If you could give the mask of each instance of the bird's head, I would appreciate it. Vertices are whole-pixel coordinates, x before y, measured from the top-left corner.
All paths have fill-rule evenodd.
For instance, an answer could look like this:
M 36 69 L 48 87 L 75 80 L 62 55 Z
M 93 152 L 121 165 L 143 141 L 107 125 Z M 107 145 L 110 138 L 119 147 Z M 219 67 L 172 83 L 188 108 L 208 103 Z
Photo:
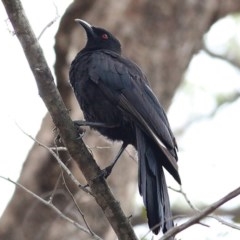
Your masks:
M 87 41 L 86 45 L 82 51 L 87 51 L 104 49 L 108 50 L 121 54 L 121 46 L 119 41 L 109 32 L 104 29 L 92 26 L 90 24 L 83 20 L 79 19 L 75 19 L 75 21 L 79 23 L 85 30 L 87 35 Z

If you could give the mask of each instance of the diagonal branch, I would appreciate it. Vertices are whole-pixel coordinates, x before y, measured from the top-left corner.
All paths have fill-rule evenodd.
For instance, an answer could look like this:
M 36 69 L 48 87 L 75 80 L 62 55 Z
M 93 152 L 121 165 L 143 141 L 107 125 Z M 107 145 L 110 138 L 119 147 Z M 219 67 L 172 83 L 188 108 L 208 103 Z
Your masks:
M 53 20 L 50 21 L 42 30 L 37 38 L 38 42 L 43 35 L 45 31 L 49 28 L 57 21 L 60 16 L 58 12 L 58 9 L 56 5 L 54 4 L 56 12 L 56 15 Z
M 49 151 L 50 153 L 56 160 L 60 166 L 66 173 L 71 179 L 74 184 L 82 190 L 88 194 L 92 195 L 92 193 L 88 190 L 81 184 L 80 183 L 74 176 L 67 166 L 64 164 L 60 158 L 57 153 L 56 154 L 52 148 L 50 148 L 33 137 L 27 133 L 16 123 L 17 126 L 22 132 L 24 134 L 40 146 Z
M 73 123 L 70 118 L 67 110 L 53 80 L 53 77 L 47 64 L 40 46 L 31 28 L 22 6 L 20 0 L 2 0 L 10 20 L 17 36 L 21 44 L 36 81 L 38 88 L 39 94 L 44 102 L 51 116 L 56 127 L 59 129 L 60 135 L 71 156 L 77 163 L 84 175 L 91 189 L 96 201 L 102 209 L 109 222 L 116 233 L 119 239 L 137 239 L 129 222 L 107 185 L 105 179 L 97 176 L 101 176 L 101 171 L 100 169 L 84 144 L 82 140 L 77 137 L 77 133 Z
M 194 211 L 199 213 L 200 212 L 202 211 L 197 208 L 197 206 L 196 208 L 190 200 L 187 195 L 183 190 L 181 186 L 179 190 L 178 190 L 171 187 L 167 187 L 170 189 L 178 193 L 182 194 L 190 208 Z M 207 217 L 212 218 L 216 220 L 222 224 L 232 228 L 235 229 L 240 230 L 240 226 L 237 225 L 229 222 L 227 221 L 226 221 L 220 217 L 213 214 L 211 214 L 205 217 Z
M 159 239 L 161 240 L 166 240 L 174 236 L 178 233 L 193 225 L 197 223 L 199 223 L 200 220 L 206 217 L 211 213 L 217 209 L 219 207 L 225 203 L 239 195 L 240 195 L 240 186 L 233 191 L 229 193 L 225 196 L 216 202 L 214 203 L 204 210 L 198 213 L 194 216 L 184 223 L 180 225 L 173 228 L 167 232 L 164 236 Z
M 239 60 L 234 58 L 230 58 L 229 56 L 220 54 L 216 53 L 212 51 L 207 47 L 205 43 L 203 43 L 203 50 L 210 56 L 214 58 L 221 59 L 219 60 L 225 61 L 231 65 L 239 70 L 240 68 L 240 64 Z
M 51 201 L 47 201 L 42 198 L 22 185 L 21 184 L 14 181 L 9 178 L 8 178 L 1 176 L 0 177 L 1 178 L 14 184 L 18 187 L 22 189 L 39 201 L 45 205 L 49 207 L 55 212 L 62 218 L 64 219 L 75 226 L 82 231 L 87 233 L 93 237 L 91 238 L 98 240 L 102 240 L 102 238 L 101 238 L 94 233 L 88 229 L 82 226 L 77 222 L 67 216 L 62 212 L 55 206 L 53 204 Z

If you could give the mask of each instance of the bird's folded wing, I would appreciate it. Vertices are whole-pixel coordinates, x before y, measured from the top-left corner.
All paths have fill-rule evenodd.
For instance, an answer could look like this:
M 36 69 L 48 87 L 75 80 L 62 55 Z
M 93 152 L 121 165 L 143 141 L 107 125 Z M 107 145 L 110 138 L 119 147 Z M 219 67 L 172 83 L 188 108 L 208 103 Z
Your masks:
M 151 121 L 151 118 L 155 116 L 153 115 L 156 113 L 151 113 L 151 109 L 147 109 L 147 111 L 146 111 L 144 103 L 143 104 L 139 103 L 139 106 L 142 106 L 142 110 L 140 111 L 133 105 L 132 104 L 131 99 L 130 99 L 123 94 L 120 97 L 119 106 L 125 111 L 126 111 L 134 117 L 135 122 L 139 125 L 141 129 L 149 135 L 151 136 L 161 149 L 168 159 L 170 163 L 175 170 L 179 170 L 177 165 L 175 156 L 172 155 L 169 148 L 167 147 L 162 139 L 166 139 L 165 137 L 168 137 L 169 134 L 166 132 L 166 129 L 164 129 L 159 133 L 156 133 L 150 123 L 155 121 Z M 163 124 L 163 123 L 159 118 L 158 124 Z M 162 128 L 165 128 L 165 126 L 166 125 L 161 125 Z M 144 112 L 145 110 L 146 114 L 145 116 Z M 165 136 L 160 138 L 159 136 Z M 134 94 L 131 95 L 134 96 Z M 174 148 L 173 151 L 175 151 Z
M 176 149 L 176 144 L 167 119 L 163 109 L 155 96 L 149 87 L 145 78 L 141 71 L 137 66 L 126 59 L 117 56 L 104 58 L 100 53 L 95 55 L 91 72 L 88 74 L 91 76 L 91 80 L 97 84 L 102 92 L 122 111 L 126 114 L 147 134 L 152 137 L 162 150 L 168 159 L 172 167 L 177 171 L 178 167 L 176 162 L 177 158 Z M 102 65 L 98 65 L 100 61 Z

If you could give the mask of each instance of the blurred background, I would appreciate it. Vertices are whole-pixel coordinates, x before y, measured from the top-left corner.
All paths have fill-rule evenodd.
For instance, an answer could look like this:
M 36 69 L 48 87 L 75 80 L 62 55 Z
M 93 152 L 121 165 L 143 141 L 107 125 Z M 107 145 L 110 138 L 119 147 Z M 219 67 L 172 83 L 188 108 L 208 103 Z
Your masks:
M 73 119 L 81 119 L 82 115 L 68 82 L 68 72 L 70 63 L 78 51 L 83 47 L 86 40 L 85 33 L 73 20 L 80 17 L 94 25 L 108 29 L 118 37 L 122 44 L 123 54 L 136 62 L 147 75 L 153 89 L 168 113 L 169 120 L 179 145 L 179 169 L 183 184 L 182 188 L 193 205 L 198 209 L 206 207 L 240 185 L 239 169 L 240 151 L 239 143 L 240 125 L 240 1 L 206 1 L 136 1 L 132 0 L 114 1 L 73 1 L 47 0 L 37 1 L 23 0 L 22 2 L 33 29 L 39 40 L 48 63 L 54 74 L 56 83 Z M 1 123 L 0 128 L 1 136 L 0 140 L 1 150 L 0 175 L 19 182 L 47 200 L 55 187 L 54 204 L 67 214 L 81 223 L 83 223 L 63 183 L 57 180 L 62 172 L 56 162 L 45 149 L 41 148 L 21 132 L 17 124 L 26 132 L 48 146 L 54 146 L 54 127 L 45 107 L 37 92 L 37 88 L 21 47 L 14 33 L 3 6 L 0 4 L 0 31 L 1 41 L 0 48 L 1 56 L 0 61 L 2 78 L 0 92 Z M 88 239 L 88 237 L 69 224 L 62 220 L 50 210 L 37 202 L 30 196 L 7 181 L 0 179 L 1 196 L 0 203 L 0 240 L 45 239 Z M 137 190 L 137 160 L 135 152 L 130 146 L 108 180 L 112 190 L 127 215 L 132 215 L 132 224 L 138 226 L 135 231 L 142 236 L 147 233 L 146 218 L 141 198 Z M 65 177 L 69 188 L 76 198 L 92 229 L 104 239 L 115 239 L 115 235 L 92 199 L 74 186 L 66 175 Z M 239 239 L 240 231 L 227 226 L 213 219 L 203 220 L 209 227 L 198 224 L 177 235 L 176 239 Z M 97 133 L 88 130 L 84 138 L 101 167 L 107 166 L 119 148 L 119 143 L 109 143 Z M 182 194 L 169 189 L 173 212 L 176 217 L 176 223 L 182 222 L 194 213 Z M 216 214 L 229 222 L 237 225 L 240 221 L 240 196 L 216 210 Z M 84 179 L 74 162 L 70 161 L 69 166 L 73 173 L 84 185 Z M 168 185 L 175 189 L 180 187 L 167 175 Z M 69 158 L 67 153 L 61 151 L 60 156 L 66 162 Z M 151 233 L 146 236 L 151 239 Z

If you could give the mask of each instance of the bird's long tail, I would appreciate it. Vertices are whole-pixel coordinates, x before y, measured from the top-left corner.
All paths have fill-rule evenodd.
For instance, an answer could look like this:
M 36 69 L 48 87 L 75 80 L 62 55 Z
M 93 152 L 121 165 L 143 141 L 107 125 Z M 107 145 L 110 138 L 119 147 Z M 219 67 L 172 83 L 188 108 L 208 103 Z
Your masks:
M 165 232 L 173 227 L 173 223 L 169 200 L 168 192 L 164 174 L 160 159 L 165 156 L 158 148 L 154 142 L 144 133 L 140 129 L 136 127 L 137 145 L 138 154 L 139 162 L 139 172 L 138 177 L 139 191 L 143 198 L 144 204 L 146 208 L 149 227 L 157 235 L 161 227 L 164 233 Z

